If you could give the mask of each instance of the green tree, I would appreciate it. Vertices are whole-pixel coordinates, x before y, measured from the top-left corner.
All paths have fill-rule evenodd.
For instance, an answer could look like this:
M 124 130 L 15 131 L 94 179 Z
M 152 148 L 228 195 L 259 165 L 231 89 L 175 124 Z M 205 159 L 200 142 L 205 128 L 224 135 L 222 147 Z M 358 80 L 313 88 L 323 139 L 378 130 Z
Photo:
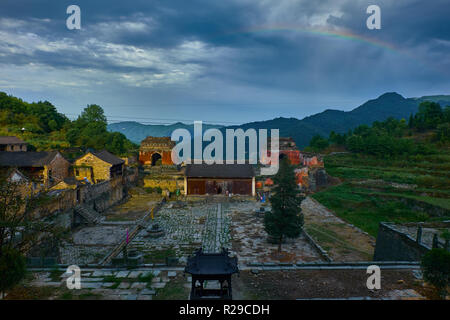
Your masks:
M 421 261 L 421 266 L 423 274 L 424 280 L 428 282 L 434 286 L 437 290 L 441 298 L 445 299 L 447 292 L 447 288 L 450 283 L 450 252 L 444 249 L 438 248 L 434 248 L 428 252 L 424 255 Z
M 441 106 L 437 103 L 428 101 L 424 101 L 419 105 L 419 109 L 414 119 L 415 124 L 417 128 L 421 131 L 428 129 L 435 129 L 439 123 L 443 122 L 444 115 Z
M 319 151 L 320 151 L 328 147 L 329 145 L 329 144 L 328 140 L 320 135 L 316 135 L 311 138 L 309 146 L 313 149 Z
M 443 111 L 443 116 L 444 122 L 450 122 L 450 106 L 446 106 Z
M 20 257 L 21 254 L 34 245 L 35 245 L 38 239 L 42 242 L 48 239 L 60 238 L 62 230 L 50 222 L 46 222 L 34 213 L 38 207 L 41 212 L 45 210 L 42 206 L 46 198 L 42 195 L 38 197 L 24 197 L 24 184 L 9 181 L 3 174 L 0 177 L 0 290 L 3 291 L 9 288 L 20 280 L 23 275 L 23 265 L 25 264 Z
M 107 147 L 110 152 L 117 154 L 122 154 L 126 152 L 127 150 L 127 141 L 126 137 L 122 133 L 116 132 L 110 132 L 108 136 L 107 143 Z
M 274 194 L 270 198 L 272 210 L 271 212 L 267 212 L 264 218 L 264 223 L 265 229 L 271 238 L 278 242 L 278 252 L 281 252 L 281 246 L 285 237 L 294 238 L 300 236 L 304 222 L 303 216 L 300 205 L 303 199 L 297 186 L 294 172 L 287 159 L 281 159 L 278 172 L 274 177 L 274 182 L 275 186 L 273 190 Z
M 26 266 L 25 259 L 19 251 L 14 249 L 9 248 L 4 250 L 0 256 L 0 289 L 1 297 L 3 297 L 6 291 L 12 288 L 22 280 L 26 273 Z
M 443 142 L 450 141 L 450 122 L 446 122 L 446 123 L 439 124 L 437 127 L 436 133 L 436 137 L 438 141 Z
M 344 145 L 347 137 L 346 134 L 341 135 L 341 134 L 336 133 L 333 131 L 332 130 L 329 136 L 329 139 L 328 139 L 330 143 L 338 145 Z
M 412 129 L 413 128 L 415 127 L 414 121 L 414 117 L 413 114 L 410 114 L 410 116 L 408 122 L 408 128 Z
M 107 123 L 107 119 L 105 115 L 104 114 L 104 110 L 99 106 L 95 104 L 91 104 L 93 105 L 88 105 L 83 111 L 77 120 L 77 123 L 84 125 L 90 123 L 98 123 L 99 125 L 103 125 L 106 130 Z

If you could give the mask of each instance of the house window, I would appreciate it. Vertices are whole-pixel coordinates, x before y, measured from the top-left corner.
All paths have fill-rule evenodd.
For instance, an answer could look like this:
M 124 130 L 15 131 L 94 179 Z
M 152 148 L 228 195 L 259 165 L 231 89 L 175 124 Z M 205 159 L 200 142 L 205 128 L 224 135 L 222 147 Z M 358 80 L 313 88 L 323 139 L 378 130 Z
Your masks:
M 80 174 L 78 169 L 76 169 L 76 176 L 79 176 Z

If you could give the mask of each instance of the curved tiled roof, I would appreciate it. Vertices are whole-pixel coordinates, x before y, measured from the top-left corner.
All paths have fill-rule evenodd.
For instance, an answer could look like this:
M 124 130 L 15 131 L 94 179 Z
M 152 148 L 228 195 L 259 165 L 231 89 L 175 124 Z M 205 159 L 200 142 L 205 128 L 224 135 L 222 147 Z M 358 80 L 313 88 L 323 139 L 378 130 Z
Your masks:
M 15 167 L 41 167 L 50 163 L 55 157 L 59 152 L 57 151 L 28 152 L 27 152 L 22 151 L 18 152 L 0 152 L 0 166 Z
M 90 152 L 94 155 L 104 161 L 113 165 L 123 164 L 125 162 L 124 160 L 119 158 L 106 150 L 101 150 L 103 151 L 95 152 Z

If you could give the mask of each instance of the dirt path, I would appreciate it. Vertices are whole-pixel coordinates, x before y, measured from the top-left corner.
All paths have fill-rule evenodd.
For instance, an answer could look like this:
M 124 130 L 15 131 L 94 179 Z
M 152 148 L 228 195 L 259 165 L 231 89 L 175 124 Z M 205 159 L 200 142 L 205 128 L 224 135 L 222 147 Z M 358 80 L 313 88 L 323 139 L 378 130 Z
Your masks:
M 381 270 L 381 290 L 369 290 L 366 285 L 367 277 L 366 270 L 360 270 L 295 270 L 273 271 L 262 271 L 256 274 L 246 270 L 241 272 L 239 276 L 233 276 L 232 280 L 233 292 L 233 299 L 270 300 L 287 299 L 285 300 L 302 299 L 332 298 L 337 299 L 365 298 L 378 299 L 423 299 L 421 285 L 417 284 L 411 270 Z
M 339 218 L 327 208 L 308 196 L 302 203 L 301 207 L 305 218 L 305 229 L 323 249 L 327 251 L 330 257 L 335 261 L 371 261 L 373 256 L 375 243 L 375 239 L 371 236 Z

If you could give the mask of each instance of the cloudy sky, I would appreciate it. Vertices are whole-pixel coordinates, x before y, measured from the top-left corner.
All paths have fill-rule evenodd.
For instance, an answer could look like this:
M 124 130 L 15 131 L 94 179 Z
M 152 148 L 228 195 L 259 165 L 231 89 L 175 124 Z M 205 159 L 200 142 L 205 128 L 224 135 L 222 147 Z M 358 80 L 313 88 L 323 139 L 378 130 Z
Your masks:
M 134 0 L 121 1 L 100 0 L 0 0 L 0 90 L 29 101 L 49 100 L 70 117 L 74 117 L 88 104 L 95 103 L 101 105 L 111 121 L 136 120 L 147 123 L 198 120 L 227 124 L 269 119 L 278 116 L 299 118 L 331 108 L 349 110 L 385 92 L 395 91 L 407 97 L 450 93 L 450 6 L 448 0 L 417 1 L 413 0 L 372 0 L 368 1 L 344 0 Z M 81 30 L 68 30 L 66 26 L 66 9 L 71 3 L 81 7 Z M 381 7 L 381 30 L 368 30 L 366 9 L 371 3 Z

